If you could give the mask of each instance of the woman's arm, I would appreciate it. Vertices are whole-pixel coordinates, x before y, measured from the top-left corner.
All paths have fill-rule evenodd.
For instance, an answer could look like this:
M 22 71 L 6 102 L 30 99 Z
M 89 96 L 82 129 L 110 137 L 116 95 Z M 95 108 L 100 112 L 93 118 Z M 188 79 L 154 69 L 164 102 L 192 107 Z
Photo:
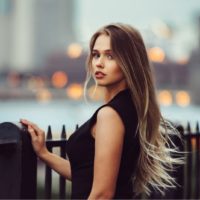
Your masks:
M 64 159 L 59 156 L 48 151 L 45 141 L 45 135 L 44 131 L 40 129 L 37 125 L 27 120 L 22 119 L 20 122 L 28 127 L 28 131 L 30 134 L 33 148 L 38 157 L 42 160 L 51 168 L 67 179 L 70 180 L 71 180 L 71 170 L 70 163 L 68 160 Z
M 125 129 L 123 123 L 121 119 L 115 110 L 110 107 L 104 107 L 99 111 L 97 115 L 97 119 L 95 131 L 95 151 L 94 172 L 94 176 L 92 189 L 88 199 L 112 199 L 115 193 L 116 185 L 120 164 L 121 156 L 123 145 Z
M 62 176 L 69 180 L 71 180 L 71 169 L 70 162 L 67 160 L 55 154 L 48 151 L 44 154 L 39 156 L 39 158 L 43 161 L 51 168 Z

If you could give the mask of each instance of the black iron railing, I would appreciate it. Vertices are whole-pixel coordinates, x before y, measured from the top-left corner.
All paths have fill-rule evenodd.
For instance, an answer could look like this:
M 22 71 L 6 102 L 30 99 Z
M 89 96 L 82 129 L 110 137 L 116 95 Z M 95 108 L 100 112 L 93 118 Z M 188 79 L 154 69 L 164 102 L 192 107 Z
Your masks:
M 191 130 L 191 127 L 189 123 L 188 122 L 187 128 L 183 132 L 183 136 L 185 143 L 184 149 L 186 153 L 186 161 L 184 177 L 184 197 L 187 199 L 192 199 L 190 198 L 196 199 L 200 199 L 200 137 L 199 124 L 197 123 L 194 131 Z
M 64 124 L 63 126 L 60 139 L 56 140 L 52 140 L 52 133 L 50 125 L 48 128 L 46 142 L 47 147 L 50 152 L 52 152 L 52 149 L 55 147 L 59 147 L 60 149 L 60 155 L 61 157 L 66 159 L 66 151 L 67 141 L 66 136 L 67 138 L 66 132 Z M 52 169 L 47 166 L 46 165 L 45 174 L 45 197 L 46 199 L 50 199 L 51 198 L 52 188 Z M 66 181 L 61 175 L 59 178 L 59 198 L 61 199 L 65 199 L 66 197 Z
M 20 127 L 18 127 L 14 124 L 10 123 L 4 124 L 6 123 L 0 123 L 0 168 L 1 169 L 6 171 L 0 171 L 0 175 L 3 174 L 5 179 L 5 174 L 11 170 L 12 172 L 12 169 L 5 170 L 3 164 L 5 163 L 9 166 L 8 160 L 11 158 L 5 156 L 6 152 L 10 150 L 10 157 L 16 154 L 15 150 L 18 149 L 16 145 L 18 145 L 23 156 L 20 156 L 21 161 L 20 162 L 24 164 L 18 169 L 19 173 L 23 175 L 19 177 L 19 180 L 23 182 L 24 184 L 20 186 L 19 190 L 22 191 L 30 190 L 31 187 L 36 188 L 36 181 L 32 181 L 31 184 L 29 179 L 24 176 L 27 175 L 25 168 L 27 165 L 29 168 L 28 172 L 30 177 L 33 179 L 30 180 L 35 180 L 36 175 L 34 167 L 31 167 L 36 165 L 37 161 L 35 158 L 34 152 L 32 151 L 28 148 L 27 144 L 31 146 L 29 137 L 19 137 L 20 134 L 23 133 L 22 135 L 26 135 L 24 130 Z M 182 186 L 180 190 L 176 190 L 182 193 L 179 197 L 183 199 L 200 199 L 200 138 L 199 123 L 196 124 L 195 130 L 192 130 L 190 124 L 188 123 L 187 127 L 180 126 L 176 127 L 181 134 L 184 142 L 180 147 L 186 154 L 186 163 L 183 167 L 179 169 L 178 178 L 179 184 Z M 46 143 L 48 149 L 52 152 L 54 148 L 60 147 L 60 156 L 67 160 L 66 145 L 67 147 L 67 136 L 65 126 L 63 126 L 59 139 L 52 139 L 52 133 L 50 125 L 47 132 Z M 45 181 L 44 186 L 45 194 L 44 199 L 52 199 L 52 170 L 47 166 L 45 166 Z M 67 187 L 66 185 L 66 181 L 61 175 L 59 178 L 59 190 L 58 195 L 60 199 L 64 199 L 68 196 L 66 191 Z M 9 180 L 3 181 L 0 176 L 0 185 L 8 184 Z M 35 194 L 30 195 L 31 198 L 35 198 L 37 193 L 35 189 L 31 191 Z M 11 132 L 12 137 L 8 138 L 4 137 L 6 136 L 10 129 L 12 133 Z M 16 198 L 23 198 L 22 193 L 18 192 Z M 2 192 L 0 188 L 0 199 L 3 193 L 5 199 L 5 192 Z M 176 198 L 175 196 L 177 192 L 176 191 L 169 197 Z M 26 143 L 23 148 L 20 148 L 21 143 Z M 13 163 L 12 158 L 9 162 Z M 1 134 L 6 132 L 7 130 L 6 134 Z M 22 181 L 23 178 L 26 181 Z M 28 151 L 25 149 L 29 149 Z M 22 152 L 26 151 L 26 153 Z M 28 159 L 31 157 L 32 159 Z M 155 196 L 156 198 L 159 196 Z

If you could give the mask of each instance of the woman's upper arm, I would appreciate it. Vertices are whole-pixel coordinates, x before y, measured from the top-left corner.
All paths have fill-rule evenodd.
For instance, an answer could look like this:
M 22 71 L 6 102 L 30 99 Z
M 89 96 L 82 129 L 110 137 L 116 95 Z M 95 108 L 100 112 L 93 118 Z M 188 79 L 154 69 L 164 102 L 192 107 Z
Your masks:
M 108 197 L 114 195 L 118 173 L 120 165 L 121 156 L 123 145 L 125 129 L 122 121 L 119 115 L 113 108 L 109 107 L 104 107 L 98 112 L 95 133 L 95 149 L 94 172 L 94 176 L 92 190 L 91 194 L 103 195 L 102 197 Z

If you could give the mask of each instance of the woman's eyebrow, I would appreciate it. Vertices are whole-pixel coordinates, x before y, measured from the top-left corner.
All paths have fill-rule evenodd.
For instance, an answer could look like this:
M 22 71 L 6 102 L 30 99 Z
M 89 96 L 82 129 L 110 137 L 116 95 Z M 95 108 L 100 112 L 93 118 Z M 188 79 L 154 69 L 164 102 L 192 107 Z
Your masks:
M 112 50 L 110 49 L 105 49 L 107 50 L 102 50 L 102 52 L 109 53 L 112 53 Z M 94 49 L 93 48 L 92 52 L 101 52 L 100 50 Z
M 112 53 L 112 50 L 110 49 L 104 51 L 107 53 Z

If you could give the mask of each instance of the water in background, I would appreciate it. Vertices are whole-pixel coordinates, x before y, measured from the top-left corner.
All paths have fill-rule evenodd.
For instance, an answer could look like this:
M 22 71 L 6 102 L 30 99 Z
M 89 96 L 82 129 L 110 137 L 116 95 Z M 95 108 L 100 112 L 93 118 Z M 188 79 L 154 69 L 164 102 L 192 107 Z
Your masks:
M 24 118 L 32 121 L 42 128 L 42 129 L 47 130 L 48 125 L 51 125 L 53 134 L 57 135 L 58 134 L 60 135 L 61 130 L 63 125 L 65 125 L 69 136 L 74 130 L 77 123 L 79 126 L 84 123 L 93 113 L 100 105 L 99 103 L 90 103 L 88 104 L 84 102 L 80 101 L 60 100 L 56 100 L 46 103 L 41 103 L 34 101 L 21 101 L 12 100 L 8 101 L 0 101 L 0 123 L 7 121 L 12 122 L 19 122 L 20 118 Z M 192 127 L 195 127 L 196 122 L 199 121 L 200 123 L 200 107 L 195 106 L 181 107 L 174 105 L 167 107 L 161 107 L 161 110 L 164 117 L 174 122 L 180 123 L 186 126 L 187 122 L 191 122 Z
M 84 102 L 73 101 L 67 100 L 59 100 L 53 101 L 46 103 L 42 103 L 35 101 L 19 101 L 12 100 L 8 101 L 0 101 L 0 123 L 7 121 L 12 122 L 18 122 L 21 118 L 30 120 L 37 124 L 40 127 L 46 131 L 49 125 L 51 125 L 53 134 L 61 133 L 62 125 L 65 125 L 68 133 L 73 132 L 77 124 L 80 125 L 86 121 L 92 114 L 99 105 L 100 104 L 94 103 L 90 103 L 88 104 Z

